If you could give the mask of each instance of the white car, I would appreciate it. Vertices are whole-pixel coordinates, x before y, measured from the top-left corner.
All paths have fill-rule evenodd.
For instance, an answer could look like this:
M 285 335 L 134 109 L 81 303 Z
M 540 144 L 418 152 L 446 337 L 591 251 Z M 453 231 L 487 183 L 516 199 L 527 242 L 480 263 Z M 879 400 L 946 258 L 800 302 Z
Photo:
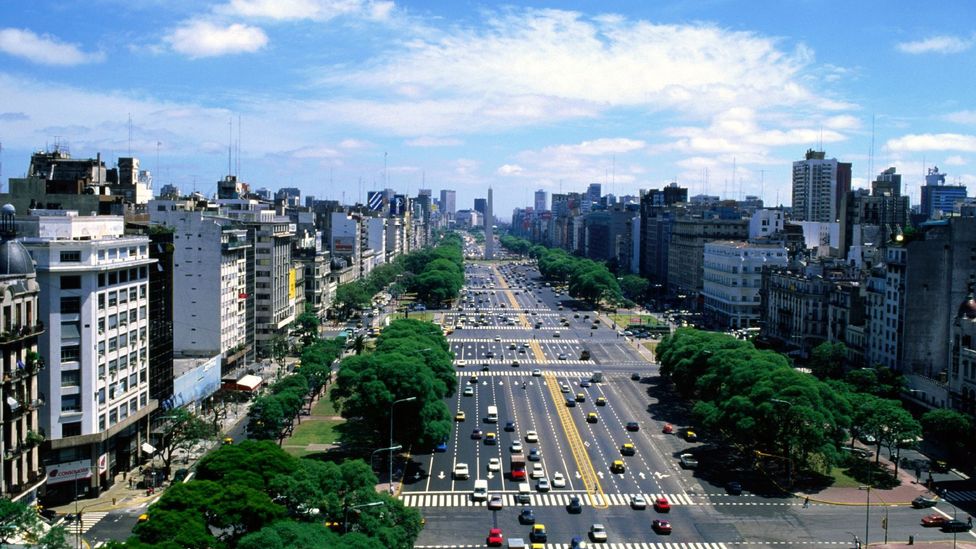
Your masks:
M 637 509 L 641 510 L 646 509 L 647 503 L 645 498 L 641 494 L 637 494 L 632 496 L 630 500 L 630 504 L 633 509 Z
M 539 463 L 534 463 L 531 473 L 531 478 L 536 479 L 541 478 L 545 476 L 543 466 Z
M 547 478 L 543 477 L 537 481 L 536 488 L 538 492 L 548 492 L 550 489 L 550 483 Z
M 466 386 L 463 392 L 464 396 L 473 396 L 474 392 L 474 390 L 472 387 L 468 386 L 467 388 Z
M 532 376 L 535 377 L 541 377 L 541 370 L 539 369 L 533 369 L 532 372 Z
M 603 525 L 598 523 L 596 523 L 591 526 L 589 534 L 593 542 L 606 542 L 608 538 L 607 533 Z
M 517 440 L 516 440 L 511 444 L 510 449 L 511 453 L 522 453 L 523 449 L 523 447 L 521 441 Z
M 499 458 L 490 458 L 487 467 L 488 471 L 493 471 L 497 472 L 501 470 L 501 463 Z
M 465 480 L 469 478 L 469 474 L 468 465 L 465 463 L 456 463 L 453 474 L 455 480 Z
M 495 336 L 494 339 L 495 342 L 500 342 L 501 340 L 500 336 Z
M 564 382 L 560 384 L 560 391 L 563 393 L 569 393 L 570 389 L 568 385 Z
M 527 443 L 538 443 L 539 440 L 537 432 L 533 430 L 529 430 L 526 434 L 525 439 Z
M 564 488 L 566 485 L 566 480 L 564 476 L 561 472 L 555 472 L 552 477 L 552 486 L 555 488 Z

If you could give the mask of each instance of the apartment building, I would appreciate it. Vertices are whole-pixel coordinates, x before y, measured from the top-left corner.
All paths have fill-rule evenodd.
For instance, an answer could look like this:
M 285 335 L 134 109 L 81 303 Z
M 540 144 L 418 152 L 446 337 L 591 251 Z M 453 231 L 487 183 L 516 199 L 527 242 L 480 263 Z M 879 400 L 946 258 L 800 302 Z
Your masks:
M 709 324 L 726 329 L 741 329 L 755 326 L 760 320 L 760 288 L 764 267 L 784 267 L 787 263 L 787 252 L 785 246 L 770 244 L 760 244 L 738 241 L 714 241 L 704 244 L 703 269 L 703 312 Z

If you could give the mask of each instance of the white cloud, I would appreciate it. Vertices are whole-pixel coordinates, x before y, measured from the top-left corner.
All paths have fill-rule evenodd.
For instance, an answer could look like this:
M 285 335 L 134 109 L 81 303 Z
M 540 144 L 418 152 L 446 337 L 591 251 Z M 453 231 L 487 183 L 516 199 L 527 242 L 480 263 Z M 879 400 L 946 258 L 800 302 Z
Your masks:
M 289 156 L 300 159 L 333 159 L 343 156 L 342 153 L 334 148 L 326 146 L 309 146 L 285 153 Z
M 422 136 L 417 138 L 405 141 L 405 145 L 413 147 L 446 147 L 462 145 L 464 143 L 460 140 L 455 138 L 441 138 L 429 136 Z
M 973 46 L 973 40 L 971 39 L 943 35 L 931 37 L 917 41 L 905 42 L 897 44 L 896 48 L 903 53 L 916 54 L 930 53 L 951 54 L 964 52 Z
M 387 18 L 394 7 L 394 3 L 389 1 L 349 0 L 231 0 L 227 3 L 216 7 L 215 12 L 251 18 L 263 18 L 282 21 L 295 20 L 312 20 L 323 22 L 342 16 L 358 16 L 378 20 Z
M 942 118 L 948 121 L 961 124 L 976 125 L 976 111 L 972 110 L 964 110 L 947 114 Z
M 861 121 L 856 117 L 848 115 L 837 115 L 839 116 L 828 117 L 823 122 L 823 127 L 835 130 L 850 130 L 859 129 L 861 126 Z
M 372 146 L 372 143 L 364 140 L 348 138 L 339 142 L 338 146 L 344 149 L 351 150 L 368 148 Z
M 632 160 L 633 156 L 645 150 L 647 146 L 644 141 L 627 138 L 600 138 L 573 144 L 563 144 L 546 147 L 536 150 L 524 150 L 515 155 L 518 162 L 505 164 L 496 170 L 497 174 L 522 180 L 531 180 L 533 184 L 552 186 L 563 180 L 569 185 L 589 183 L 595 181 L 613 180 L 621 185 L 634 183 L 645 171 L 644 167 Z
M 959 166 L 966 165 L 968 162 L 961 156 L 957 155 L 953 155 L 946 158 L 943 162 L 943 164 L 953 166 Z
M 222 26 L 209 21 L 199 20 L 184 21 L 179 27 L 172 30 L 164 39 L 174 51 L 195 58 L 211 57 L 242 53 L 252 53 L 261 49 L 267 44 L 268 38 L 262 29 L 238 23 Z
M 518 165 L 509 164 L 505 164 L 498 168 L 497 173 L 504 176 L 515 175 L 519 174 L 524 171 L 522 167 Z
M 951 150 L 967 152 L 976 152 L 976 136 L 972 135 L 949 133 L 939 134 L 911 134 L 886 141 L 886 147 L 893 151 L 917 152 L 922 151 L 946 151 Z
M 104 60 L 104 55 L 100 53 L 85 53 L 76 45 L 63 42 L 49 35 L 39 35 L 27 29 L 0 28 L 0 52 L 25 59 L 34 63 L 47 65 L 68 66 Z

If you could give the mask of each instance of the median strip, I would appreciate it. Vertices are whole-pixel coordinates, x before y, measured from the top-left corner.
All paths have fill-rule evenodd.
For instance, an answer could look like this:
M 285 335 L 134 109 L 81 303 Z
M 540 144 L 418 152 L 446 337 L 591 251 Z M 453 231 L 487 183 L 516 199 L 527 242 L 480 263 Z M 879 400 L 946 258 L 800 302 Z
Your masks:
M 593 507 L 599 509 L 605 509 L 609 507 L 609 499 L 604 492 L 582 440 L 565 403 L 558 386 L 558 382 L 554 374 L 547 372 L 544 377 L 552 397 L 569 446 L 579 471 L 584 488 L 589 496 Z

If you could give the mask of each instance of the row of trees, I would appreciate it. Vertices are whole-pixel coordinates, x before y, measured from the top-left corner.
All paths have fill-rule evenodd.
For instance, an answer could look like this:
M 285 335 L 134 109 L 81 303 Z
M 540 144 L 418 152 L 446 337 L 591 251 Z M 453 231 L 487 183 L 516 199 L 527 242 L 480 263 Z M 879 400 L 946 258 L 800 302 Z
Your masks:
M 462 242 L 460 236 L 454 233 L 448 233 L 440 237 L 437 247 L 421 249 L 398 257 L 393 262 L 381 265 L 373 269 L 368 276 L 363 279 L 340 285 L 336 291 L 335 304 L 341 316 L 345 318 L 355 311 L 369 306 L 374 295 L 388 287 L 394 295 L 399 295 L 407 291 L 416 292 L 421 300 L 438 304 L 448 300 L 455 296 L 463 284 Z
M 123 543 L 109 543 L 110 548 L 268 549 L 292 547 L 348 547 L 356 549 L 410 548 L 422 528 L 418 511 L 406 507 L 398 500 L 375 490 L 377 478 L 363 460 L 349 460 L 339 464 L 292 457 L 269 441 L 245 441 L 240 444 L 224 446 L 202 459 L 197 467 L 195 480 L 172 486 L 148 511 L 149 519 L 135 527 L 133 537 Z
M 772 351 L 756 349 L 751 342 L 739 340 L 725 334 L 682 328 L 662 340 L 657 349 L 662 375 L 671 378 L 678 393 L 695 401 L 693 412 L 702 425 L 747 452 L 760 452 L 783 456 L 803 468 L 824 472 L 828 466 L 840 461 L 842 444 L 863 434 L 874 436 L 879 454 L 882 447 L 887 447 L 897 462 L 898 448 L 913 442 L 921 435 L 921 425 L 890 395 L 891 387 L 875 369 L 853 370 L 842 379 L 822 380 L 794 369 L 784 356 Z
M 569 292 L 571 296 L 585 300 L 593 304 L 604 302 L 618 303 L 624 298 L 617 280 L 605 264 L 573 256 L 558 248 L 551 249 L 540 245 L 532 245 L 529 241 L 508 235 L 500 237 L 500 244 L 515 253 L 526 254 L 537 259 L 540 273 L 548 280 L 564 283 L 568 283 Z
M 393 322 L 383 330 L 372 353 L 344 358 L 330 395 L 337 409 L 347 421 L 349 436 L 358 435 L 359 441 L 343 440 L 348 443 L 357 443 L 364 449 L 379 448 L 388 445 L 391 413 L 396 441 L 406 447 L 413 444 L 427 449 L 449 436 L 451 426 L 451 414 L 443 399 L 455 393 L 457 382 L 449 346 L 441 330 L 434 324 L 411 319 L 401 319 Z M 393 402 L 411 399 L 398 404 L 394 407 Z
M 304 347 L 301 356 L 301 369 L 282 378 L 271 386 L 268 392 L 254 400 L 249 412 L 248 437 L 259 440 L 280 440 L 288 431 L 307 403 L 311 403 L 327 385 L 331 375 L 332 363 L 341 355 L 343 348 L 343 340 L 338 338 L 326 340 L 316 338 L 311 344 Z

